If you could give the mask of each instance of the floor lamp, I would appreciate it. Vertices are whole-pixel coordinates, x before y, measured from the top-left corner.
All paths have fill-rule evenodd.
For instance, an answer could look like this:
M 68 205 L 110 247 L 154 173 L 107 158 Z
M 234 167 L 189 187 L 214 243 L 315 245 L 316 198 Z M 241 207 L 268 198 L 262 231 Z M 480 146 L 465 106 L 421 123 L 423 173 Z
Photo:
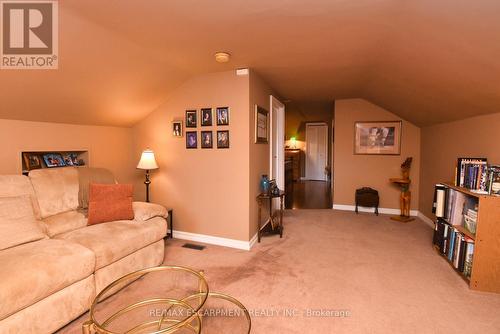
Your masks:
M 146 202 L 149 202 L 149 185 L 151 184 L 149 172 L 151 170 L 158 169 L 159 167 L 155 159 L 155 156 L 153 151 L 149 149 L 145 149 L 142 153 L 140 160 L 137 166 L 137 169 L 145 170 L 146 171 L 144 184 L 146 185 Z

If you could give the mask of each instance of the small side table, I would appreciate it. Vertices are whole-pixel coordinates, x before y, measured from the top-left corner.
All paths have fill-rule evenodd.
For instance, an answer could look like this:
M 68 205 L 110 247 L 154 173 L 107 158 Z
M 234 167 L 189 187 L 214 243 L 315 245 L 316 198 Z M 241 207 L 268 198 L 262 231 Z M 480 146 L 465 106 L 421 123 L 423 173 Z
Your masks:
M 270 194 L 266 193 L 262 193 L 257 196 L 258 206 L 258 241 L 260 244 L 261 237 L 264 233 L 275 234 L 279 234 L 281 239 L 283 235 L 283 222 L 284 202 L 285 192 L 280 190 L 280 193 L 275 195 Z M 279 220 L 280 221 L 276 222 L 277 217 L 273 217 L 272 208 L 272 202 L 274 198 L 280 198 L 279 216 Z M 261 220 L 262 208 L 263 204 L 268 201 L 269 205 L 269 218 L 263 226 Z M 266 231 L 263 230 L 270 224 L 271 228 Z
M 167 226 L 169 230 L 169 231 L 167 234 L 166 238 L 173 238 L 173 209 L 171 208 L 167 208 L 168 213 L 167 222 Z

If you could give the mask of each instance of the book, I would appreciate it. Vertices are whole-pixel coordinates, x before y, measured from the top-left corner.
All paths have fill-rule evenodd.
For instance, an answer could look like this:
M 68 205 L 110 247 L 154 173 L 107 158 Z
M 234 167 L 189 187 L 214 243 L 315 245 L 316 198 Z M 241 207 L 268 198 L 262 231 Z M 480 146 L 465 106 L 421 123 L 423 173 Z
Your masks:
M 465 277 L 470 278 L 472 273 L 472 267 L 474 251 L 474 242 L 472 239 L 468 238 L 467 237 L 466 242 L 467 244 L 464 259 L 464 268 L 463 273 Z

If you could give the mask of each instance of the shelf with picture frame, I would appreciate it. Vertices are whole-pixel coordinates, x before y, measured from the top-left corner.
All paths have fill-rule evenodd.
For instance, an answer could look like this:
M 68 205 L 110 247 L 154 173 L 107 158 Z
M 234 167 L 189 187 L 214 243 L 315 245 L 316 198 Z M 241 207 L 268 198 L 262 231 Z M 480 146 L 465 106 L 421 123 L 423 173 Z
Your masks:
M 53 168 L 76 167 L 83 167 L 89 165 L 89 151 L 86 149 L 77 149 L 73 150 L 53 150 L 49 151 L 35 150 L 24 150 L 19 153 L 20 159 L 21 173 L 26 176 L 32 170 L 38 169 Z

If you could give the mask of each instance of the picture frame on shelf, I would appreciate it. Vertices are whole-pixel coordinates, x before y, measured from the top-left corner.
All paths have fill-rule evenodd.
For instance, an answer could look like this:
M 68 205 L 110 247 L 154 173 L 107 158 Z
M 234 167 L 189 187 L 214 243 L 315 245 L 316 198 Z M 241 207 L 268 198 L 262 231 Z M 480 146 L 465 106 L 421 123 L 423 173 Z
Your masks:
M 402 121 L 368 121 L 366 122 L 355 122 L 354 127 L 354 154 L 359 155 L 401 155 L 401 143 Z
M 69 153 L 66 153 L 61 155 L 66 166 L 80 166 L 80 162 L 78 159 L 78 154 L 73 152 Z
M 186 131 L 186 148 L 189 149 L 195 149 L 198 147 L 197 132 L 195 131 Z
M 213 132 L 211 131 L 201 131 L 201 148 L 205 149 L 209 149 L 213 148 Z
M 182 137 L 183 135 L 183 122 L 180 120 L 176 120 L 172 121 L 172 135 L 175 137 Z
M 42 164 L 40 156 L 38 154 L 30 153 L 23 153 L 23 157 L 25 164 L 26 169 L 29 170 L 39 169 L 42 168 Z
M 201 124 L 201 126 L 212 126 L 213 124 L 213 109 L 211 108 L 202 108 L 200 112 Z
M 59 167 L 63 167 L 66 166 L 66 165 L 62 156 L 60 153 L 48 153 L 43 155 L 43 159 L 45 163 L 45 165 L 49 168 Z
M 217 125 L 220 126 L 225 126 L 229 125 L 229 116 L 230 110 L 229 112 L 229 107 L 218 107 L 216 110 Z
M 255 105 L 255 143 L 263 144 L 267 144 L 269 141 L 269 125 L 268 118 L 269 112 L 261 106 Z
M 225 149 L 230 147 L 229 140 L 229 130 L 221 130 L 217 131 L 217 148 L 220 149 Z
M 197 110 L 186 110 L 186 114 L 185 118 L 186 128 L 196 128 L 197 126 Z

